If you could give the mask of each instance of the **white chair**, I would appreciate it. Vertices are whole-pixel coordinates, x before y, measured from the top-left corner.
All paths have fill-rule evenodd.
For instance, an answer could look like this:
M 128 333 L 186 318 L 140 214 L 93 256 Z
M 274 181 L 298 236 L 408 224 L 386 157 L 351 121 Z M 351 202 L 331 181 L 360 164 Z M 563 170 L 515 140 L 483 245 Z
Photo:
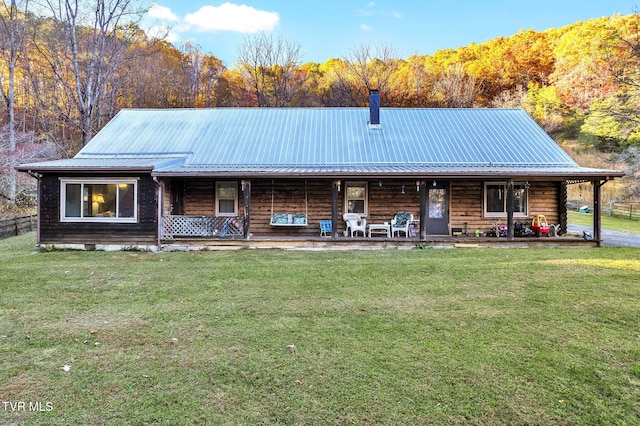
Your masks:
M 409 235 L 409 227 L 413 221 L 413 217 L 412 213 L 404 211 L 398 211 L 394 217 L 391 222 L 391 234 L 394 238 L 397 231 L 400 237 L 400 232 L 404 232 L 407 239 Z
M 345 237 L 350 232 L 352 238 L 355 234 L 353 233 L 362 232 L 363 236 L 366 236 L 366 219 L 362 219 L 358 214 L 352 213 L 344 213 L 343 218 L 346 224 Z

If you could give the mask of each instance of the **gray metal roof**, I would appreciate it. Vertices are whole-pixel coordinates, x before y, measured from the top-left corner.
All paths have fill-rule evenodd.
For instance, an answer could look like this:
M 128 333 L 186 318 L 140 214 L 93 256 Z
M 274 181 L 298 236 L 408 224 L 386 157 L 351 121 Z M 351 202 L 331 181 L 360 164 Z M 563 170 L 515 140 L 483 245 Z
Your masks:
M 150 159 L 155 174 L 243 174 L 301 175 L 310 174 L 416 174 L 427 173 L 454 174 L 521 173 L 563 176 L 567 175 L 604 174 L 608 171 L 581 168 L 521 109 L 416 109 L 382 108 L 380 112 L 381 126 L 375 129 L 368 125 L 369 108 L 222 108 L 217 109 L 124 110 L 119 113 L 68 163 L 63 162 L 60 166 L 73 167 L 75 160 L 80 169 L 85 164 L 122 165 Z M 162 162 L 162 158 L 183 160 Z

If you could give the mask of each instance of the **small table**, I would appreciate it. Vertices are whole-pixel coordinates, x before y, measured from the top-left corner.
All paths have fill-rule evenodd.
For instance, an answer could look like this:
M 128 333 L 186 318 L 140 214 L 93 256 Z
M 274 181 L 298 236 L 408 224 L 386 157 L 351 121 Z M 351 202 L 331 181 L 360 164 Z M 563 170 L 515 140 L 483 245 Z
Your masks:
M 384 223 L 386 224 L 370 224 L 369 227 L 369 238 L 373 237 L 372 236 L 372 233 L 383 234 L 384 234 L 388 237 L 390 237 L 390 227 L 389 223 Z

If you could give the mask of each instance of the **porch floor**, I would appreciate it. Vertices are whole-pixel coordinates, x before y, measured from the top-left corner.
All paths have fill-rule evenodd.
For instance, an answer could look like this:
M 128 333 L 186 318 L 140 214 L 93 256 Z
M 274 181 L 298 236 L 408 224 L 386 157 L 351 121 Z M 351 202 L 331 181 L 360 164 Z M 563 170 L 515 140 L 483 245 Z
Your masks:
M 329 237 L 253 237 L 249 239 L 230 239 L 182 238 L 171 241 L 163 241 L 161 251 L 218 250 L 273 248 L 292 250 L 372 250 L 395 249 L 432 248 L 489 248 L 572 247 L 578 246 L 582 247 L 597 246 L 597 241 L 587 241 L 578 236 L 568 235 L 557 237 L 516 238 L 510 241 L 503 237 L 447 236 L 431 236 L 424 240 L 416 238 L 352 237 L 339 237 L 334 240 Z

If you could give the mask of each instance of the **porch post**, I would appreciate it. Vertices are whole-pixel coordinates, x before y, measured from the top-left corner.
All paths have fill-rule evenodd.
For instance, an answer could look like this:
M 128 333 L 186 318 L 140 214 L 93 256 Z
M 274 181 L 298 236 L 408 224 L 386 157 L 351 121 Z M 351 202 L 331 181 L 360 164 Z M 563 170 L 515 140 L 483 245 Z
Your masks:
M 36 176 L 37 182 L 37 223 L 36 242 L 38 247 L 40 246 L 41 234 L 40 236 L 41 225 L 40 227 L 41 221 L 41 202 L 42 198 L 41 189 L 41 176 Z
M 593 187 L 594 187 L 593 194 L 594 199 L 593 202 L 594 209 L 593 218 L 593 236 L 599 248 L 601 245 L 601 189 L 602 183 L 599 181 L 592 181 Z
M 513 220 L 514 214 L 514 202 L 515 198 L 514 189 L 514 182 L 511 178 L 508 180 L 507 187 L 506 201 L 507 205 L 507 240 L 513 240 L 514 238 Z
M 563 235 L 567 233 L 568 214 L 567 207 L 567 183 L 567 181 L 559 182 L 559 197 L 558 201 L 559 205 L 560 229 L 560 234 Z
M 243 193 L 244 205 L 244 238 L 249 240 L 250 236 L 250 226 L 251 194 L 251 180 L 242 180 L 241 183 Z
M 156 185 L 157 209 L 157 246 L 159 251 L 161 248 L 162 240 L 164 232 L 164 221 L 163 208 L 164 186 L 164 181 L 160 181 L 157 177 L 152 177 Z
M 334 241 L 337 237 L 338 233 L 337 229 L 338 223 L 338 197 L 339 187 L 341 183 L 340 180 L 334 180 L 331 185 L 332 205 L 331 212 L 332 210 L 332 232 L 331 237 Z
M 419 183 L 420 201 L 420 209 L 419 213 L 420 225 L 419 235 L 421 240 L 426 240 L 426 232 L 427 210 L 427 198 L 426 181 L 420 179 Z

